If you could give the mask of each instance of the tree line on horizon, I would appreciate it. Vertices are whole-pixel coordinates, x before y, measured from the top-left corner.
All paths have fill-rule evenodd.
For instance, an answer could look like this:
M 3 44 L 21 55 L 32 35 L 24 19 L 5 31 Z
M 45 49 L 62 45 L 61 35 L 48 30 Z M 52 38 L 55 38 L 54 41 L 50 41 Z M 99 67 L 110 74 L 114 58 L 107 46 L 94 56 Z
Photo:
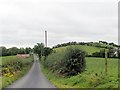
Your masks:
M 109 43 L 105 41 L 93 42 L 78 42 L 75 41 L 66 43 L 58 44 L 52 47 L 55 48 L 62 47 L 70 45 L 82 45 L 93 46 L 101 48 L 105 48 L 112 49 L 114 47 L 120 47 L 120 45 L 118 45 L 114 43 L 113 42 Z M 102 45 L 103 43 L 104 45 L 105 46 Z
M 39 57 L 44 56 L 46 57 L 48 55 L 52 52 L 52 49 L 48 47 L 44 47 L 44 44 L 42 43 L 37 43 L 36 46 L 35 44 L 33 48 L 28 47 L 24 48 L 19 48 L 15 47 L 7 48 L 4 46 L 0 47 L 0 52 L 1 50 L 0 55 L 1 56 L 10 56 L 20 54 L 30 54 L 35 53 L 39 55 Z
M 100 51 L 98 52 L 93 53 L 92 55 L 88 55 L 86 54 L 87 57 L 100 57 L 104 58 L 105 56 L 105 49 L 108 49 L 107 56 L 110 58 L 119 58 L 120 56 L 120 45 L 118 45 L 112 42 L 113 43 L 109 43 L 105 41 L 100 41 L 98 42 L 70 42 L 66 43 L 58 44 L 57 45 L 53 47 L 53 49 L 56 48 L 63 47 L 71 45 L 81 45 L 92 46 L 100 48 Z M 117 54 L 114 53 L 117 52 Z
M 83 45 L 92 46 L 96 47 L 109 49 L 108 56 L 108 57 L 112 58 L 110 57 L 116 58 L 116 57 L 114 54 L 113 56 L 114 50 L 111 50 L 116 47 L 118 47 L 119 49 L 120 46 L 113 43 L 109 43 L 105 41 L 101 41 L 97 42 L 71 42 L 60 44 L 56 44 L 58 45 L 51 47 L 53 48 L 46 47 L 45 48 L 43 43 L 36 43 L 38 44 L 34 45 L 34 48 L 27 47 L 25 48 L 19 48 L 15 47 L 9 48 L 8 49 L 5 47 L 4 46 L 0 47 L 0 48 L 2 51 L 2 53 L 0 53 L 0 56 L 8 56 L 20 54 L 29 54 L 33 52 L 34 53 L 36 53 L 40 56 L 38 57 L 44 56 L 46 57 L 47 56 L 52 52 L 54 48 L 56 48 L 72 45 Z M 96 52 L 91 55 L 90 57 L 103 57 L 104 59 L 104 54 L 105 54 L 104 50 L 100 50 L 100 52 Z M 119 54 L 120 54 L 120 52 L 118 53 Z M 88 54 L 87 56 L 89 56 Z M 119 56 L 120 56 L 120 55 L 117 55 Z
M 19 48 L 15 47 L 7 48 L 4 46 L 0 47 L 0 48 L 2 51 L 0 54 L 0 56 L 10 56 L 20 54 L 30 54 L 28 53 L 32 52 L 32 48 L 28 47 L 24 48 Z

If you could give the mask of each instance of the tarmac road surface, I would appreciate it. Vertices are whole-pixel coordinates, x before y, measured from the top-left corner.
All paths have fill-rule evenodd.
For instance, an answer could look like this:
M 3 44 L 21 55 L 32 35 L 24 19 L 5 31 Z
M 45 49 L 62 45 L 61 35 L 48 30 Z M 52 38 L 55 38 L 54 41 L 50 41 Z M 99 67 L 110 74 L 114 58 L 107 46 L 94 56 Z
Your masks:
M 20 79 L 16 81 L 11 85 L 6 88 L 55 88 L 55 86 L 50 83 L 43 74 L 41 70 L 38 57 L 35 55 L 34 56 L 34 63 L 32 67 L 28 73 Z

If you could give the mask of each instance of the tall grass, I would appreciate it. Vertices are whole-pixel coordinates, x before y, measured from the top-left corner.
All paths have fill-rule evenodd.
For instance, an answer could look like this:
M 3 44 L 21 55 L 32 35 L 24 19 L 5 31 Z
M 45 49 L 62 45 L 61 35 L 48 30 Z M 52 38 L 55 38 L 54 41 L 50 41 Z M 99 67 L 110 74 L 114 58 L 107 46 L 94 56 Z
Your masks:
M 0 88 L 4 88 L 10 84 L 14 83 L 13 82 L 21 77 L 26 73 L 27 73 L 28 69 L 29 70 L 33 63 L 33 56 L 32 56 L 28 58 L 19 58 L 15 56 L 4 56 L 6 57 L 2 57 L 2 71 L 0 71 L 1 74 L 2 72 L 2 76 L 0 76 L 1 79 L 2 77 L 2 87 Z
M 41 64 L 42 70 L 46 76 L 56 87 L 61 88 L 118 88 L 118 59 L 108 59 L 108 74 L 105 73 L 104 66 L 104 58 L 98 58 L 90 57 L 86 57 L 86 68 L 85 72 L 82 73 L 75 76 L 67 77 L 61 77 L 56 74 L 51 72 L 48 68 L 44 67 L 43 64 Z
M 103 58 L 87 57 L 85 58 L 86 62 L 86 67 L 84 72 L 74 76 L 68 77 L 62 77 L 54 73 L 50 70 L 52 68 L 44 67 L 45 62 L 41 61 L 42 67 L 42 69 L 46 76 L 56 87 L 61 88 L 118 88 L 118 59 L 110 58 L 108 58 L 108 64 L 107 68 L 108 70 L 106 74 L 105 69 L 105 59 Z M 48 57 L 49 60 L 47 62 L 51 64 L 49 65 L 52 66 L 52 64 L 51 63 L 56 62 L 61 62 L 61 60 L 64 60 L 65 56 L 65 52 L 67 48 L 72 46 L 80 50 L 82 50 L 86 52 L 86 54 L 91 55 L 96 52 L 100 52 L 99 51 L 104 48 L 101 48 L 92 46 L 80 45 L 73 45 L 64 47 L 56 48 L 53 50 L 56 52 L 58 52 L 53 54 Z M 61 64 L 62 67 L 65 64 Z

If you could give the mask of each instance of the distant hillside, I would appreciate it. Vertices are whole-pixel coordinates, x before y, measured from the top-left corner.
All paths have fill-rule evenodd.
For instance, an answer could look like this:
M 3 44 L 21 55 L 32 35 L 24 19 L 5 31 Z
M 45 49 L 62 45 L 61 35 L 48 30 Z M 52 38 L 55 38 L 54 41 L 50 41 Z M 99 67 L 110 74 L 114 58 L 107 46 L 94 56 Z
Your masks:
M 99 52 L 101 48 L 100 48 L 93 46 L 80 45 L 68 45 L 70 46 L 61 47 L 53 49 L 60 52 L 63 52 L 65 48 L 66 49 L 67 47 L 74 46 L 72 47 L 77 47 L 84 51 L 89 55 L 91 55 L 96 52 Z
M 71 46 L 79 48 L 84 51 L 85 51 L 87 55 L 92 55 L 93 53 L 100 52 L 100 50 L 102 50 L 106 48 L 108 49 L 112 49 L 116 47 L 120 47 L 119 46 L 113 43 L 108 43 L 104 41 L 101 41 L 97 42 L 86 42 L 88 43 L 82 42 L 71 42 L 60 44 L 57 45 L 53 47 L 55 51 L 57 51 L 61 52 L 59 51 L 63 52 L 65 48 L 66 50 L 66 48 Z
M 97 42 L 71 42 L 59 44 L 53 47 L 54 48 L 62 47 L 72 45 L 81 45 L 92 46 L 102 48 L 106 48 L 110 49 L 116 47 L 120 47 L 120 46 L 113 43 L 109 43 L 104 41 L 101 41 Z

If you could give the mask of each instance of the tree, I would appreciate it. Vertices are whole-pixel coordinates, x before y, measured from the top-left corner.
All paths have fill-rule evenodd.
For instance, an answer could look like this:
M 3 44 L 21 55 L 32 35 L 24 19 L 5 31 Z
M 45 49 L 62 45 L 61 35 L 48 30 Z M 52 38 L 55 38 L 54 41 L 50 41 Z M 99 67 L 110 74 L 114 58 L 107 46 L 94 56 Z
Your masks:
M 16 47 L 11 47 L 13 48 L 9 48 L 7 51 L 7 54 L 10 55 L 14 55 L 18 54 L 18 50 L 20 50 Z
M 0 47 L 1 50 L 0 55 L 1 56 L 7 56 L 7 51 L 6 47 L 2 46 L 4 47 Z
M 20 48 L 18 52 L 18 54 L 25 54 L 25 49 L 24 48 Z
M 25 49 L 25 53 L 28 54 L 33 50 L 29 47 L 26 47 Z
M 109 43 L 109 45 L 114 45 L 113 41 L 112 43 Z
M 47 56 L 52 53 L 53 50 L 51 48 L 47 47 L 45 47 L 43 53 L 44 57 L 45 55 L 45 60 Z
M 34 53 L 38 54 L 41 59 L 42 54 L 43 56 L 44 44 L 42 43 L 37 43 L 37 45 L 35 45 L 33 49 L 34 51 Z

